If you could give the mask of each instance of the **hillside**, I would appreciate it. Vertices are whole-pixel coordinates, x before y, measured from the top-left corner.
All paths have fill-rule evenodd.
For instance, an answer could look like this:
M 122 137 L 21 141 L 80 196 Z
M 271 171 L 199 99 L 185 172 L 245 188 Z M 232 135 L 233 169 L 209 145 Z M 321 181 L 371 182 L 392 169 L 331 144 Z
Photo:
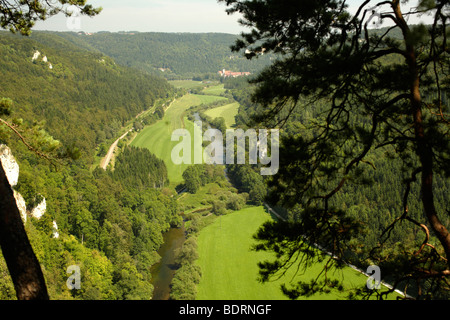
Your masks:
M 122 126 L 159 100 L 172 98 L 173 90 L 166 80 L 118 65 L 114 60 L 102 54 L 88 51 L 52 33 L 35 32 L 30 39 L 0 31 L 0 53 L 1 57 L 0 98 L 2 102 L 2 119 L 17 125 L 17 129 L 38 149 L 42 146 L 35 137 L 53 142 L 55 138 L 65 146 L 75 146 L 81 151 L 78 159 L 53 166 L 32 152 L 5 126 L 0 126 L 0 143 L 9 146 L 20 168 L 17 186 L 13 188 L 23 196 L 23 205 L 27 215 L 25 227 L 34 251 L 41 264 L 49 294 L 51 299 L 108 300 L 140 299 L 149 300 L 152 294 L 150 266 L 159 260 L 157 250 L 163 242 L 162 233 L 181 222 L 176 202 L 169 191 L 163 192 L 154 180 L 149 179 L 150 175 L 164 177 L 167 168 L 147 150 L 131 150 L 123 153 L 116 163 L 117 174 L 97 168 L 92 170 L 98 145 L 117 138 Z M 0 300 L 15 298 L 14 288 L 4 259 L 0 251 Z M 66 287 L 67 268 L 76 265 L 82 269 L 82 288 L 72 292 Z M 29 213 L 42 204 L 46 205 L 41 218 L 34 218 Z M 9 98 L 12 103 L 10 114 L 5 112 L 2 98 Z M 141 164 L 138 175 L 135 171 L 137 163 Z
M 4 32 L 0 32 L 0 55 L 2 56 L 0 86 L 0 96 L 12 99 L 14 103 L 14 116 L 29 121 L 45 121 L 45 128 L 52 135 L 66 144 L 75 144 L 86 154 L 92 155 L 97 145 L 115 137 L 124 123 L 154 104 L 156 100 L 169 96 L 172 88 L 164 79 L 138 72 L 116 64 L 114 60 L 100 53 L 95 53 L 79 47 L 59 36 L 51 33 L 35 32 L 30 39 Z
M 101 52 L 113 58 L 119 63 L 126 66 L 133 67 L 154 74 L 160 74 L 169 79 L 184 79 L 201 76 L 200 77 L 217 75 L 218 71 L 224 69 L 240 72 L 247 72 L 256 73 L 266 66 L 271 62 L 272 56 L 262 56 L 258 59 L 250 61 L 240 53 L 233 53 L 229 47 L 238 39 L 236 35 L 215 33 L 196 34 L 184 33 L 115 33 L 104 32 L 91 35 L 81 35 L 74 33 L 63 33 L 59 35 L 80 46 Z
M 182 174 L 188 165 L 184 164 L 178 165 L 173 163 L 171 154 L 173 149 L 179 142 L 171 140 L 173 131 L 182 128 L 188 129 L 193 140 L 195 130 L 199 130 L 192 121 L 188 121 L 186 110 L 190 107 L 201 104 L 226 99 L 222 97 L 203 95 L 194 95 L 190 94 L 174 101 L 167 110 L 163 119 L 157 123 L 142 130 L 132 143 L 133 146 L 149 149 L 164 161 L 168 169 L 169 180 L 174 187 L 183 182 Z M 191 150 L 192 154 L 194 154 L 194 149 Z M 194 144 L 192 141 L 192 148 L 194 148 Z
M 276 283 L 265 293 L 256 279 L 258 262 L 270 255 L 257 255 L 250 251 L 256 229 L 270 217 L 261 207 L 264 197 L 272 194 L 266 184 L 271 179 L 259 175 L 257 167 L 251 165 L 219 167 L 174 165 L 170 153 L 176 143 L 170 139 L 174 129 L 185 128 L 192 134 L 196 128 L 191 120 L 194 112 L 206 115 L 212 127 L 248 129 L 249 120 L 262 109 L 251 100 L 252 89 L 244 77 L 210 82 L 180 80 L 196 78 L 217 80 L 220 69 L 256 73 L 271 61 L 270 55 L 250 61 L 229 50 L 237 36 L 224 34 L 100 33 L 89 35 L 72 33 L 34 32 L 30 39 L 0 31 L 0 98 L 10 98 L 13 103 L 11 115 L 4 115 L 9 122 L 43 129 L 65 146 L 75 146 L 81 151 L 80 158 L 54 167 L 31 152 L 5 127 L 0 127 L 0 143 L 10 146 L 20 167 L 18 182 L 14 189 L 22 195 L 28 214 L 45 200 L 47 207 L 41 219 L 29 218 L 25 224 L 30 240 L 41 264 L 52 299 L 119 300 L 150 299 L 154 293 L 151 268 L 160 260 L 159 250 L 164 242 L 163 234 L 183 225 L 191 242 L 174 253 L 178 254 L 176 262 L 172 299 L 195 297 L 196 289 L 188 280 L 198 280 L 198 299 L 283 298 Z M 355 179 L 357 184 L 344 187 L 330 204 L 362 222 L 365 231 L 354 236 L 355 246 L 376 246 L 380 235 L 399 214 L 404 177 L 401 162 L 390 160 L 386 151 L 372 150 L 367 158 L 376 170 L 360 173 Z M 318 102 L 295 109 L 282 131 L 282 139 L 308 135 L 307 125 L 322 120 L 325 102 Z M 93 167 L 108 145 L 131 127 L 135 131 L 120 142 L 114 164 L 105 170 Z M 393 247 L 405 240 L 413 244 L 423 241 L 419 228 L 399 224 L 386 244 Z M 450 180 L 436 175 L 436 207 L 441 211 L 447 210 Z M 13 299 L 15 294 L 0 250 L 0 299 Z M 66 268 L 78 264 L 83 269 L 83 288 L 77 291 L 68 291 Z M 422 209 L 419 184 L 412 183 L 409 204 L 412 218 L 419 220 Z M 279 212 L 287 219 L 299 221 L 303 212 L 296 208 L 289 210 L 278 207 Z M 198 184 L 178 195 L 174 188 L 190 181 Z M 364 251 L 348 256 L 349 261 L 359 263 Z M 284 161 L 290 157 L 290 150 L 282 149 L 280 158 Z M 360 117 L 355 120 L 357 125 L 364 125 L 366 118 Z M 278 198 L 269 197 L 269 203 L 276 207 Z M 58 225 L 58 237 L 54 236 L 54 225 Z M 363 287 L 365 278 L 357 280 Z M 198 254 L 198 265 L 192 264 Z M 446 216 L 444 224 L 450 224 Z M 195 242 L 195 251 L 190 247 Z M 325 247 L 330 243 L 319 243 Z

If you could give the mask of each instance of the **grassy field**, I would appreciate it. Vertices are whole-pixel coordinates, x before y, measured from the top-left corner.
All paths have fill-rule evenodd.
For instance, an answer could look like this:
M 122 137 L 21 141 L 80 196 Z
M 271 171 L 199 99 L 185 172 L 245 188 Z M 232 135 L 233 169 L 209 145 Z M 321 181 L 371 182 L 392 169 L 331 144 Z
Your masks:
M 172 80 L 168 82 L 174 86 L 174 87 L 178 88 L 189 89 L 187 90 L 193 89 L 197 89 L 201 90 L 203 94 L 208 95 L 220 95 L 225 92 L 224 85 L 219 83 L 218 81 L 205 82 L 201 81 L 189 80 Z
M 201 89 L 205 87 L 205 85 L 202 81 L 186 80 L 173 80 L 168 82 L 177 88 L 192 89 Z
M 212 95 L 193 95 L 199 100 L 199 104 L 206 104 L 206 105 L 213 102 L 222 100 L 226 100 L 226 98 L 224 97 Z
M 221 191 L 221 187 L 215 183 L 210 183 L 206 185 L 201 187 L 200 187 L 198 191 L 194 194 L 188 193 L 184 193 L 178 198 L 178 202 L 181 210 L 185 213 L 189 213 L 195 210 L 203 209 L 207 208 L 211 208 L 211 204 L 210 202 L 217 199 L 217 194 Z
M 131 144 L 132 146 L 146 148 L 164 161 L 167 167 L 170 183 L 173 187 L 183 182 L 182 173 L 189 166 L 185 164 L 177 165 L 172 162 L 171 155 L 172 149 L 180 142 L 176 141 L 172 142 L 171 137 L 174 130 L 183 128 L 187 129 L 190 133 L 193 142 L 194 130 L 200 130 L 197 128 L 194 129 L 194 124 L 186 119 L 186 111 L 189 107 L 203 103 L 210 103 L 220 99 L 221 97 L 201 95 L 186 95 L 174 101 L 166 111 L 164 118 L 156 123 L 143 129 L 136 137 Z M 192 148 L 195 146 L 192 141 Z
M 198 287 L 197 300 L 282 300 L 286 298 L 280 290 L 280 284 L 289 282 L 294 274 L 292 270 L 280 280 L 263 284 L 257 281 L 258 271 L 257 263 L 266 260 L 271 260 L 271 254 L 266 252 L 257 252 L 249 250 L 254 242 L 252 235 L 256 232 L 260 225 L 271 218 L 263 207 L 250 207 L 218 218 L 214 223 L 208 226 L 201 231 L 198 238 L 198 246 L 199 258 L 197 262 L 202 271 L 202 277 Z M 364 275 L 350 268 L 334 273 L 335 278 L 340 279 L 344 276 L 346 288 L 357 286 L 365 286 L 367 279 Z M 317 295 L 311 298 L 315 300 L 331 300 L 346 299 L 346 293 L 336 291 L 326 295 Z M 320 272 L 322 265 L 319 264 L 315 267 L 311 268 L 303 275 L 303 279 L 308 281 L 314 277 Z
M 203 93 L 207 95 L 219 95 L 223 94 L 226 90 L 223 84 L 218 84 L 220 85 L 213 85 L 208 87 L 203 90 Z
M 235 122 L 235 117 L 238 113 L 239 105 L 238 101 L 230 104 L 212 109 L 206 111 L 205 114 L 213 118 L 223 117 L 228 128 L 230 128 L 234 126 Z

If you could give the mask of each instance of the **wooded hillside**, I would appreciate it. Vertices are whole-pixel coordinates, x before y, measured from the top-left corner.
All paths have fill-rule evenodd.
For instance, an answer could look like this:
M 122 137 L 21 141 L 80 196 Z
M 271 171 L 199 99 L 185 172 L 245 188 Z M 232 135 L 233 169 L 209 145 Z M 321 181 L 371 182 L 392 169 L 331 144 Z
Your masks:
M 176 202 L 169 191 L 160 190 L 167 174 L 165 166 L 147 150 L 124 153 L 117 161 L 118 174 L 100 169 L 91 170 L 97 146 L 109 139 L 115 139 L 123 125 L 154 104 L 157 100 L 171 95 L 172 87 L 163 79 L 121 66 L 105 55 L 88 51 L 54 34 L 35 32 L 30 39 L 5 32 L 0 32 L 0 51 L 1 59 L 0 96 L 3 118 L 10 123 L 37 149 L 41 148 L 40 140 L 57 144 L 79 151 L 74 159 L 52 165 L 29 150 L 7 126 L 0 127 L 0 142 L 9 146 L 20 167 L 19 181 L 15 189 L 23 196 L 28 213 L 46 198 L 46 211 L 39 220 L 28 215 L 25 227 L 34 251 L 41 265 L 51 299 L 83 299 L 96 300 L 151 299 L 152 291 L 150 267 L 159 259 L 157 251 L 163 242 L 162 233 L 180 223 Z M 0 299 L 15 299 L 14 289 L 6 267 L 5 260 L 0 257 Z M 69 291 L 66 285 L 68 266 L 77 265 L 82 269 L 81 290 Z M 144 177 L 141 184 L 134 184 L 135 168 L 124 164 L 135 164 L 138 159 L 150 165 L 139 167 L 140 177 Z M 54 222 L 58 228 L 56 237 Z
M 194 77 L 216 76 L 219 70 L 225 69 L 240 72 L 247 72 L 256 73 L 271 62 L 272 56 L 267 55 L 251 61 L 245 58 L 243 53 L 233 53 L 230 48 L 237 36 L 229 34 L 210 33 L 200 34 L 178 33 L 115 33 L 103 32 L 90 35 L 79 35 L 75 33 L 64 33 L 60 35 L 79 45 L 92 50 L 97 50 L 114 58 L 118 63 L 154 74 L 158 74 L 170 79 L 186 79 Z M 164 69 L 163 73 L 158 69 Z
M 14 116 L 29 121 L 45 121 L 44 127 L 55 139 L 59 139 L 65 144 L 74 144 L 86 154 L 92 155 L 97 145 L 115 137 L 125 122 L 153 105 L 157 99 L 163 98 L 170 94 L 172 87 L 163 79 L 120 66 L 112 59 L 103 54 L 90 52 L 77 46 L 53 33 L 35 32 L 30 39 L 0 31 L 0 54 L 2 58 L 0 65 L 0 96 L 13 99 L 14 106 Z

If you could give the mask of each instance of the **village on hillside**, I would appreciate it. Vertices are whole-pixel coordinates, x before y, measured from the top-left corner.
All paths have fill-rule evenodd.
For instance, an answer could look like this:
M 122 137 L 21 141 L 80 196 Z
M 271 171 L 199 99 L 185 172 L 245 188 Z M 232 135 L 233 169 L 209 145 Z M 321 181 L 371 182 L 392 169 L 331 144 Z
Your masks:
M 223 69 L 224 70 L 218 71 L 219 75 L 225 78 L 230 77 L 237 78 L 235 77 L 248 76 L 252 74 L 249 72 L 235 72 Z

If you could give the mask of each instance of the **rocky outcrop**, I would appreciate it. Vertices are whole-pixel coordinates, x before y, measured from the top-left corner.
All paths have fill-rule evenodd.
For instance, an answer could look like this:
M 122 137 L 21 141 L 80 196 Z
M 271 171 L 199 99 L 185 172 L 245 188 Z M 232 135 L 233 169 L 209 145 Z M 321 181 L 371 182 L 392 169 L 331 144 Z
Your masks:
M 31 215 L 32 216 L 37 219 L 41 219 L 41 217 L 45 214 L 46 210 L 46 200 L 44 197 L 43 200 L 37 206 L 32 209 L 30 213 Z
M 26 203 L 22 195 L 15 190 L 13 190 L 14 192 L 14 197 L 16 201 L 17 206 L 21 215 L 23 221 L 26 222 L 27 218 Z
M 8 180 L 12 188 L 17 185 L 19 176 L 19 166 L 11 151 L 9 147 L 5 145 L 0 145 L 0 160 Z M 26 222 L 27 218 L 27 213 L 36 218 L 39 219 L 45 214 L 46 210 L 46 202 L 45 198 L 34 208 L 29 212 L 28 212 L 25 201 L 22 195 L 15 190 L 14 189 L 14 194 L 15 200 L 23 221 Z
M 0 145 L 0 160 L 6 175 L 9 182 L 12 187 L 16 186 L 18 182 L 19 172 L 19 166 L 11 152 L 10 148 L 5 145 Z
M 42 58 L 42 60 L 43 62 L 48 64 L 49 68 L 49 69 L 53 69 L 53 65 L 49 62 L 47 57 L 45 54 Z M 37 49 L 33 54 L 32 61 L 36 61 L 41 55 L 41 51 L 40 53 Z

